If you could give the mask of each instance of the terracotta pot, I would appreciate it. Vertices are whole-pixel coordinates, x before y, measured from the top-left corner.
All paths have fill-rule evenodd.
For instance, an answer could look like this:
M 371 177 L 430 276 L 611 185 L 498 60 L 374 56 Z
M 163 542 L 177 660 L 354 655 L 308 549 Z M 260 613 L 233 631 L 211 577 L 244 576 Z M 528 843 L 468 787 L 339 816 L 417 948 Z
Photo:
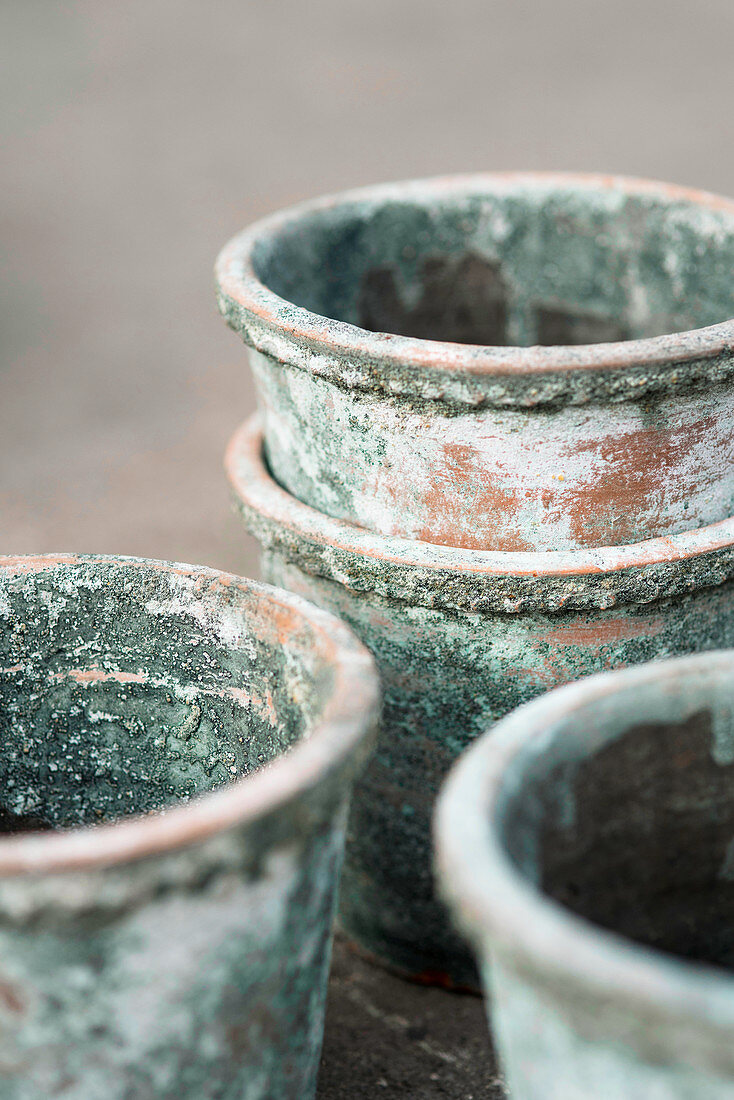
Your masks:
M 732 937 L 734 805 L 734 651 L 669 661 L 597 677 L 555 692 L 517 711 L 480 740 L 458 764 L 441 797 L 437 817 L 437 860 L 443 886 L 458 920 L 477 948 L 490 998 L 494 1029 L 512 1096 L 518 1100 L 663 1100 L 729 1100 L 734 1094 L 734 944 Z
M 300 1099 L 313 1096 L 321 1040 L 332 914 L 350 784 L 368 749 L 377 711 L 377 684 L 372 659 L 343 626 L 295 596 L 209 570 L 138 559 L 55 557 L 0 559 L 0 711 L 4 743 L 0 771 L 0 1058 L 0 1098 L 24 1100 L 61 1096 L 66 1100 L 212 1100 L 224 1097 Z
M 382 186 L 309 203 L 264 220 L 234 239 L 218 258 L 219 308 L 250 348 L 271 471 L 293 495 L 323 512 L 381 533 L 465 548 L 511 551 L 558 550 L 624 544 L 696 529 L 734 513 L 734 202 L 670 185 L 605 176 L 490 174 Z
M 460 550 L 380 536 L 325 516 L 294 499 L 273 481 L 262 460 L 262 436 L 254 420 L 233 437 L 226 464 L 246 526 L 263 544 L 263 568 L 268 579 L 301 594 L 344 619 L 374 654 L 382 675 L 386 701 L 377 752 L 355 790 L 342 891 L 341 918 L 348 933 L 370 953 L 411 976 L 447 984 L 476 985 L 474 964 L 434 893 L 431 864 L 430 819 L 434 798 L 452 762 L 491 722 L 548 689 L 599 670 L 643 662 L 656 657 L 734 645 L 734 584 L 726 582 L 734 571 L 734 520 L 697 531 L 628 547 L 564 553 L 509 553 Z

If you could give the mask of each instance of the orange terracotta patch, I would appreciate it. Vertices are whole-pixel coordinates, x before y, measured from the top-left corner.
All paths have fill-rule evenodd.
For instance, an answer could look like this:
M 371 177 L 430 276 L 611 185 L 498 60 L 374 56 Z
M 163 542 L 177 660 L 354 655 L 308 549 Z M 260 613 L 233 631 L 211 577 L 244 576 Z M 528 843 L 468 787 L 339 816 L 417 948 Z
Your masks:
M 88 669 L 74 669 L 63 672 L 54 673 L 52 678 L 59 681 L 68 678 L 81 685 L 104 682 L 131 683 L 146 683 L 148 679 L 147 674 L 142 672 L 134 673 L 124 672 L 116 670 L 112 671 L 94 668 Z
M 428 523 L 418 534 L 419 539 L 467 549 L 485 549 L 488 541 L 485 531 L 473 536 L 466 528 L 466 515 L 472 511 L 485 518 L 485 525 L 496 524 L 491 548 L 498 551 L 518 551 L 533 550 L 532 545 L 524 538 L 521 529 L 511 521 L 518 514 L 525 491 L 522 487 L 509 490 L 500 487 L 492 474 L 485 469 L 485 461 L 470 445 L 458 443 L 444 443 L 442 447 L 441 475 L 434 478 L 430 490 L 423 496 L 422 507 L 428 518 Z M 471 502 L 461 491 L 461 486 L 476 486 Z
M 648 636 L 659 633 L 665 627 L 662 617 L 640 620 L 622 616 L 597 622 L 583 623 L 571 623 L 545 632 L 544 639 L 557 645 L 591 647 L 617 643 L 631 638 Z

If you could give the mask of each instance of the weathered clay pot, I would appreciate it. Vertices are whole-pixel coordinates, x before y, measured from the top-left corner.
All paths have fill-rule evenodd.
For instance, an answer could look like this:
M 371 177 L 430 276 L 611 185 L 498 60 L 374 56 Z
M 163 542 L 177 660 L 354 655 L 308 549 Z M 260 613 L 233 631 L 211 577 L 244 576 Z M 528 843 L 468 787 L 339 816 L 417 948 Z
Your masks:
M 294 596 L 209 570 L 142 560 L 62 557 L 0 558 L 0 718 L 3 742 L 0 770 L 0 901 L 0 1098 L 18 1100 L 63 1096 L 65 1100 L 300 1099 L 313 1096 L 321 1038 L 332 912 L 351 780 L 366 753 L 376 718 L 377 688 L 372 659 L 340 623 Z
M 258 223 L 224 248 L 217 267 L 220 306 L 228 322 L 250 346 L 271 471 L 294 496 L 326 513 L 381 533 L 460 547 L 508 551 L 557 550 L 624 544 L 695 529 L 734 513 L 734 202 L 665 184 L 610 177 L 528 173 L 482 175 L 382 186 L 309 203 Z
M 226 463 L 247 528 L 262 542 L 265 576 L 341 616 L 374 653 L 381 671 L 385 694 L 384 716 L 377 752 L 355 791 L 340 908 L 346 931 L 368 951 L 405 972 L 429 980 L 471 985 L 476 979 L 473 962 L 434 894 L 430 847 L 430 817 L 434 798 L 454 758 L 496 719 L 552 687 L 597 671 L 670 655 L 734 644 L 734 583 L 725 583 L 734 572 L 734 521 L 634 546 L 567 553 L 509 553 L 461 550 L 380 536 L 325 516 L 294 499 L 271 479 L 262 460 L 262 438 L 254 420 L 233 437 Z
M 734 653 L 722 651 L 592 678 L 553 693 L 519 710 L 481 739 L 458 764 L 441 797 L 437 817 L 437 859 L 443 886 L 459 921 L 476 945 L 490 998 L 495 1034 L 513 1098 L 528 1100 L 730 1100 L 734 1093 L 734 940 L 731 927 L 734 898 Z

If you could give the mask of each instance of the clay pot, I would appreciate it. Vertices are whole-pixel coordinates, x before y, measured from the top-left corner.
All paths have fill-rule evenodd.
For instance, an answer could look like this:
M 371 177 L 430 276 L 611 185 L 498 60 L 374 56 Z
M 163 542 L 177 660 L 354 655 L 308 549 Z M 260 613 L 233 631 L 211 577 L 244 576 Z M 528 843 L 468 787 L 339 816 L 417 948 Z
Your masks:
M 501 722 L 464 756 L 447 782 L 437 811 L 437 860 L 444 891 L 477 950 L 490 999 L 494 1030 L 513 1099 L 520 1100 L 652 1100 L 729 1100 L 734 1094 L 734 949 L 731 915 L 734 901 L 734 652 L 719 652 L 598 676 L 549 694 Z
M 431 864 L 430 819 L 434 798 L 452 762 L 491 722 L 550 688 L 600 670 L 634 664 L 657 657 L 734 645 L 734 520 L 696 531 L 627 547 L 563 553 L 509 553 L 460 550 L 381 536 L 330 518 L 295 500 L 270 477 L 262 458 L 262 436 L 254 420 L 235 434 L 226 463 L 245 525 L 261 541 L 266 578 L 307 597 L 342 618 L 374 653 L 383 679 L 385 703 L 377 751 L 355 791 L 341 898 L 341 919 L 347 931 L 366 951 L 405 973 L 428 981 L 470 986 L 477 983 L 474 963 L 435 895 Z
M 696 529 L 734 513 L 734 202 L 670 185 L 610 177 L 527 173 L 478 175 L 375 187 L 305 204 L 256 224 L 225 247 L 217 266 L 220 309 L 250 348 L 271 472 L 291 494 L 321 511 L 383 534 L 466 548 L 508 551 L 561 550 L 624 544 Z
M 64 1100 L 212 1100 L 226 1096 L 257 1100 L 312 1097 L 321 1042 L 331 920 L 351 781 L 367 752 L 376 718 L 377 684 L 372 659 L 340 623 L 294 596 L 209 570 L 138 559 L 55 557 L 0 559 L 0 711 L 4 749 L 0 762 L 0 969 L 0 1098 L 27 1100 L 63 1095 Z

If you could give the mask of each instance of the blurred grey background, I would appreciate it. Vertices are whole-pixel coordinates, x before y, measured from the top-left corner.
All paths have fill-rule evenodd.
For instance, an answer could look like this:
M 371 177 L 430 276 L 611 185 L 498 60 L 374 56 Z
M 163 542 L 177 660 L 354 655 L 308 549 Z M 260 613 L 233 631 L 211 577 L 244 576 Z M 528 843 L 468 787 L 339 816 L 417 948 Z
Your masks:
M 0 175 L 3 250 L 0 385 L 0 552 L 77 551 L 127 553 L 200 562 L 251 574 L 257 570 L 255 548 L 232 517 L 221 462 L 226 441 L 253 404 L 244 349 L 215 313 L 211 271 L 217 249 L 243 224 L 280 206 L 315 194 L 389 179 L 490 168 L 571 168 L 639 174 L 734 194 L 733 76 L 734 6 L 731 0 L 616 0 L 611 4 L 588 0 L 362 0 L 220 0 L 209 4 L 192 0 L 4 0 L 0 12 L 2 153 Z

